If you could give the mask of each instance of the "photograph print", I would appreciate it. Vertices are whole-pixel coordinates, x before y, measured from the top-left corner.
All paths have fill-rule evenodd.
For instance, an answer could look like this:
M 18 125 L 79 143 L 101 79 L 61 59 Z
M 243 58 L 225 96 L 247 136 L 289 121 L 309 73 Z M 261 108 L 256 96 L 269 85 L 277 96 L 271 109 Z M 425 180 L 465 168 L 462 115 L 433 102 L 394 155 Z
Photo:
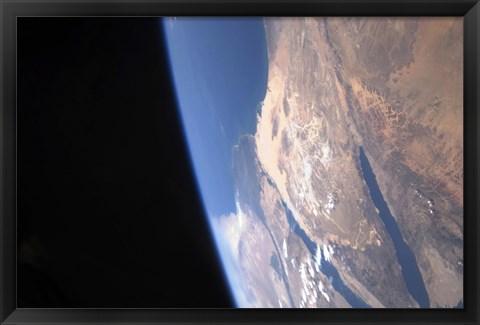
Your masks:
M 18 252 L 24 266 L 44 270 L 56 289 L 44 289 L 59 297 L 49 305 L 83 307 L 105 307 L 101 293 L 86 303 L 88 280 L 74 280 L 67 272 L 85 272 L 125 307 L 140 307 L 143 298 L 126 293 L 148 291 L 153 303 L 143 307 L 278 308 L 463 308 L 464 295 L 463 206 L 463 17 L 207 17 L 101 18 L 92 21 L 87 18 L 64 18 L 55 28 L 82 21 L 74 30 L 81 41 L 50 41 L 55 51 L 32 47 L 33 51 L 19 50 L 19 157 L 18 201 L 24 203 Z M 131 99 L 128 93 L 162 93 L 168 83 L 159 83 L 141 54 L 152 51 L 160 43 L 167 66 L 161 77 L 170 79 L 172 102 L 156 106 L 140 96 Z M 54 181 L 46 176 L 36 183 L 26 174 L 33 165 L 38 174 L 51 169 L 46 155 L 54 155 L 61 166 L 86 152 L 94 158 L 72 167 Z M 38 306 L 29 284 L 33 273 L 26 271 L 18 275 L 19 297 L 27 308 Z M 72 238 L 90 238 L 92 246 L 72 244 L 80 259 L 66 249 L 62 253 L 47 236 L 68 242 Z M 35 217 L 38 210 L 70 231 L 62 237 Z M 142 31 L 142 21 L 153 21 L 159 40 L 154 44 Z M 93 77 L 83 71 L 99 71 L 117 63 L 112 78 Z M 59 76 L 54 87 L 40 81 L 39 70 Z M 151 44 L 145 47 L 124 45 L 120 33 L 130 33 L 129 39 Z M 68 132 L 51 133 L 41 125 L 68 125 Z M 29 18 L 19 21 L 19 42 L 36 29 L 20 29 Z M 45 186 L 57 192 L 60 178 L 62 193 L 49 201 Z M 96 239 L 110 248 L 101 253 L 92 244 Z M 131 77 L 152 78 L 150 83 L 135 82 Z M 114 105 L 101 96 L 120 96 Z M 187 189 L 187 183 L 197 192 L 197 202 Z M 170 203 L 182 208 L 162 213 Z M 149 142 L 145 148 L 132 145 L 132 141 Z M 180 150 L 185 147 L 184 159 L 173 158 Z M 52 18 L 36 18 L 38 27 Z M 138 264 L 122 264 L 122 258 L 130 258 Z M 176 168 L 190 168 L 191 173 L 175 172 Z M 108 35 L 107 42 L 95 39 L 101 34 Z M 68 104 L 58 102 L 59 95 L 69 99 Z M 87 226 L 81 226 L 81 220 L 94 220 Z M 54 59 L 58 71 L 48 69 Z M 64 263 L 47 261 L 63 257 Z M 177 113 L 179 124 L 171 123 Z M 155 62 L 154 51 L 147 58 Z M 48 116 L 51 107 L 60 107 Z

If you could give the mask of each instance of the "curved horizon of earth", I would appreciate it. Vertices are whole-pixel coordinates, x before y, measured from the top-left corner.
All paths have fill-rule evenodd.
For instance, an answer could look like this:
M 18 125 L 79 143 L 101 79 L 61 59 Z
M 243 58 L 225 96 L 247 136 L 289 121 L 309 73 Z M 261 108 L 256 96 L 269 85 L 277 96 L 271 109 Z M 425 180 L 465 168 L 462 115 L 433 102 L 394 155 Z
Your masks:
M 213 18 L 171 18 L 162 18 L 184 130 L 203 203 L 231 291 L 238 307 L 352 308 L 418 308 L 463 306 L 463 197 L 462 22 L 461 18 Z
M 206 212 L 211 226 L 212 218 L 237 212 L 234 178 L 232 171 L 232 149 L 242 134 L 255 134 L 257 121 L 257 108 L 261 100 L 265 97 L 268 73 L 268 61 L 264 27 L 262 18 L 202 18 L 170 17 L 162 20 L 170 56 L 172 74 L 176 88 L 178 102 L 193 166 Z M 235 263 L 225 251 L 225 244 L 218 244 L 221 239 L 216 233 L 214 236 L 229 283 L 239 281 L 231 278 L 238 272 L 235 267 Z
M 170 56 L 172 74 L 176 88 L 178 102 L 186 136 L 205 206 L 210 215 L 218 215 L 236 211 L 234 184 L 231 170 L 232 162 L 232 147 L 237 143 L 239 135 L 248 133 L 254 134 L 256 130 L 256 106 L 265 97 L 267 83 L 268 67 L 263 21 L 259 18 L 218 18 L 173 17 L 162 20 Z

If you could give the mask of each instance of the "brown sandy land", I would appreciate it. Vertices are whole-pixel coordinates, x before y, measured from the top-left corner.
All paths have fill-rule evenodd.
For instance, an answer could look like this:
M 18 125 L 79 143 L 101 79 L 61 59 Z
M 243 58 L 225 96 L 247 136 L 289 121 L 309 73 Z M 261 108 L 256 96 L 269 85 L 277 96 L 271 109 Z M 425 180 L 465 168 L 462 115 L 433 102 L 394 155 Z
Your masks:
M 379 87 L 374 78 L 378 77 L 377 70 L 363 71 L 362 57 L 353 47 L 354 41 L 347 36 L 355 29 L 338 21 L 332 21 L 333 28 L 343 37 L 335 37 L 335 43 L 345 63 L 343 73 L 348 79 L 362 111 L 358 120 L 369 121 L 374 132 L 364 133 L 368 138 L 364 138 L 365 147 L 375 158 L 370 160 L 380 187 L 389 206 L 398 221 L 406 240 L 414 250 L 431 299 L 432 306 L 455 305 L 463 296 L 463 276 L 461 270 L 455 269 L 456 262 L 462 259 L 463 251 L 455 247 L 447 260 L 436 251 L 446 243 L 435 242 L 434 236 L 444 238 L 435 234 L 435 229 L 454 238 L 462 238 L 463 216 L 453 212 L 454 205 L 463 208 L 463 156 L 462 135 L 463 131 L 462 88 L 462 50 L 461 46 L 462 22 L 461 18 L 428 18 L 419 21 L 413 48 L 413 60 L 398 71 L 392 70 L 385 87 Z M 424 215 L 406 213 L 405 205 L 409 186 L 396 171 L 402 169 L 403 165 L 424 178 L 423 185 L 435 198 L 441 212 L 434 221 Z M 391 109 L 397 102 L 401 104 L 399 110 Z M 425 231 L 418 231 L 419 227 Z M 386 28 L 385 35 L 389 34 Z
M 334 260 L 334 264 L 337 269 L 343 271 L 342 274 L 344 281 L 350 284 L 350 286 L 356 295 L 363 299 L 367 303 L 373 308 L 383 308 L 385 307 L 370 291 L 365 288 L 365 286 L 349 273 L 344 271 L 345 265 L 341 264 Z
M 265 176 L 260 179 L 262 191 L 260 201 L 261 206 L 265 216 L 265 221 L 277 241 L 279 247 L 281 247 L 283 239 L 288 237 L 291 232 L 285 212 L 283 207 L 281 203 L 282 198 L 277 188 L 270 185 L 267 180 Z
M 418 99 L 409 104 L 412 109 L 407 111 L 411 121 L 415 118 L 427 128 L 433 130 L 432 134 L 418 137 L 405 148 L 406 161 L 408 166 L 421 175 L 428 174 L 440 182 L 455 200 L 458 205 L 463 206 L 463 47 L 458 45 L 463 43 L 463 18 L 452 19 L 430 18 L 428 22 L 419 24 L 414 50 L 415 61 L 391 77 L 388 84 L 394 95 L 404 98 L 413 92 L 419 91 Z M 391 80 L 398 78 L 396 83 Z M 438 160 L 437 155 L 443 158 Z M 452 176 L 446 174 L 451 172 Z
M 409 40 L 411 36 L 415 32 L 413 23 L 418 19 L 414 17 L 408 18 L 400 18 L 350 17 L 334 17 L 327 19 L 327 23 L 329 36 L 329 41 L 333 43 L 338 56 L 341 60 L 342 68 L 350 73 L 351 76 L 361 76 L 366 79 L 375 79 L 384 74 L 388 74 L 404 64 L 408 61 L 409 57 L 404 55 L 404 51 L 408 51 L 410 46 Z M 382 85 L 381 81 L 376 85 Z
M 389 82 L 391 88 L 400 98 L 420 88 L 419 99 L 411 104 L 407 119 L 415 120 L 432 130 L 431 134 L 416 137 L 409 143 L 405 143 L 405 163 L 416 173 L 426 178 L 426 183 L 431 185 L 440 196 L 447 195 L 459 206 L 463 207 L 463 105 L 462 97 L 463 91 L 463 82 L 462 47 L 455 44 L 461 43 L 462 31 L 462 20 L 458 19 L 432 19 L 424 24 L 420 24 L 414 49 L 415 62 L 403 69 L 401 77 L 397 83 Z M 463 296 L 463 274 L 455 269 L 457 262 L 463 259 L 463 252 L 455 259 L 446 260 L 438 253 L 438 245 L 424 243 L 417 253 L 422 272 L 430 297 L 432 306 L 456 305 Z M 436 226 L 442 225 L 455 237 L 463 238 L 462 229 L 458 228 L 457 223 L 463 224 L 462 220 L 453 220 L 447 208 L 443 217 L 435 220 Z M 401 215 L 399 206 L 392 203 L 397 215 Z M 435 96 L 441 104 L 435 108 Z M 388 201 L 397 201 L 396 196 Z M 384 181 L 382 189 L 387 188 Z M 423 264 L 422 258 L 427 259 Z
M 364 209 L 375 211 L 366 191 L 358 191 L 366 187 L 359 173 L 353 139 L 356 137 L 356 130 L 351 128 L 345 112 L 345 94 L 333 70 L 332 54 L 327 45 L 319 20 L 312 19 L 304 20 L 286 19 L 281 22 L 287 27 L 284 31 L 277 21 L 274 52 L 269 42 L 269 85 L 262 112 L 262 117 L 258 120 L 256 139 L 259 160 L 265 170 L 275 182 L 283 199 L 291 209 L 300 225 L 314 241 L 320 244 L 330 241 L 340 245 L 353 246 L 362 251 L 367 247 L 380 247 L 370 258 L 382 259 L 380 251 L 393 250 L 391 241 L 385 231 L 377 213 L 365 214 Z M 323 151 L 321 143 L 327 139 L 331 154 L 323 162 L 314 164 L 315 177 L 319 183 L 310 188 L 316 203 L 317 216 L 309 204 L 302 204 L 297 208 L 299 186 L 296 182 L 304 176 L 302 165 L 302 152 L 307 158 L 319 161 L 317 153 Z M 291 130 L 292 125 L 296 125 L 308 135 L 303 139 L 291 138 L 293 149 L 286 155 L 280 136 L 272 137 L 272 123 L 275 119 L 278 124 L 278 134 Z M 302 57 L 302 48 L 313 45 L 318 56 L 317 69 L 308 71 L 298 62 Z M 328 189 L 335 188 L 341 203 L 331 213 L 326 213 L 323 207 L 327 200 Z M 312 76 L 316 77 L 313 90 L 299 87 L 302 82 L 297 76 Z M 286 95 L 292 111 L 287 117 L 284 113 L 283 99 Z M 356 268 L 364 268 L 374 272 L 373 267 L 378 268 L 378 262 L 365 265 L 355 265 Z M 387 288 L 389 279 L 378 279 L 383 282 Z M 271 27 L 267 20 L 267 39 L 270 35 L 268 31 Z M 355 290 L 359 292 L 365 291 L 364 287 L 359 287 Z M 323 89 L 322 96 L 318 96 L 318 89 Z M 339 270 L 341 274 L 352 270 Z M 366 217 L 370 221 L 361 223 Z M 361 295 L 368 298 L 368 292 Z M 280 161 L 285 168 L 279 167 Z M 364 202 L 360 207 L 357 202 Z M 415 304 L 409 297 L 410 304 Z
M 289 102 L 293 112 L 287 117 L 282 112 L 282 101 L 286 94 L 284 90 L 288 87 L 288 80 L 289 76 L 285 73 L 292 64 L 289 60 L 289 50 L 280 50 L 271 55 L 269 70 L 269 90 L 265 98 L 262 116 L 257 125 L 256 141 L 259 158 L 265 171 L 274 179 L 282 197 L 294 214 L 299 216 L 299 224 L 308 231 L 314 225 L 306 223 L 315 219 L 312 208 L 307 211 L 308 217 L 302 218 L 304 214 L 297 210 L 294 199 L 287 190 L 287 185 L 299 177 L 290 174 L 288 180 L 286 171 L 280 170 L 278 162 L 283 160 L 287 167 L 293 165 L 302 171 L 299 150 L 304 150 L 309 148 L 294 148 L 293 152 L 286 158 L 283 150 L 280 136 L 272 138 L 272 119 L 274 115 L 278 123 L 279 135 L 285 130 L 288 134 L 292 125 L 297 125 L 303 129 L 305 124 L 310 124 L 309 129 L 314 130 L 328 128 L 328 121 L 319 119 L 313 116 L 307 120 L 308 113 L 303 111 L 308 99 L 299 98 L 297 93 L 302 92 L 302 97 L 306 97 L 303 89 L 296 89 L 295 85 L 291 86 L 292 97 Z M 336 160 L 331 172 L 335 175 L 335 170 L 341 170 L 345 168 L 351 168 L 352 156 L 347 156 Z M 323 215 L 344 232 L 350 233 L 351 219 L 347 220 L 340 218 L 332 220 L 328 214 Z M 289 34 L 281 32 L 277 45 L 277 49 L 286 49 L 290 48 Z M 338 133 L 336 139 L 347 141 L 344 134 Z M 320 39 L 315 41 L 322 51 L 322 43 Z M 313 238 L 320 240 L 315 233 L 308 233 Z M 314 141 L 321 140 L 314 135 L 309 137 Z M 324 204 L 326 200 L 326 194 L 319 201 Z M 317 205 L 318 214 L 323 213 Z M 310 100 L 315 103 L 315 97 Z M 335 127 L 330 127 L 333 133 Z M 334 109 L 338 110 L 335 104 Z M 332 181 L 330 178 L 325 181 Z M 339 151 L 338 155 L 343 154 Z
M 281 152 L 281 144 L 280 137 L 277 137 L 272 140 L 272 125 L 271 118 L 274 114 L 275 110 L 279 109 L 284 96 L 283 91 L 286 77 L 275 64 L 269 64 L 269 75 L 268 88 L 272 91 L 267 91 L 267 95 L 264 100 L 264 105 L 262 109 L 262 118 L 259 119 L 257 125 L 257 132 L 255 136 L 257 147 L 257 152 L 262 166 L 271 178 L 275 180 L 277 186 L 282 196 L 289 206 L 293 207 L 289 199 L 286 188 L 286 174 L 280 172 L 277 162 L 280 160 L 279 155 Z M 291 122 L 282 114 L 277 114 L 279 133 Z

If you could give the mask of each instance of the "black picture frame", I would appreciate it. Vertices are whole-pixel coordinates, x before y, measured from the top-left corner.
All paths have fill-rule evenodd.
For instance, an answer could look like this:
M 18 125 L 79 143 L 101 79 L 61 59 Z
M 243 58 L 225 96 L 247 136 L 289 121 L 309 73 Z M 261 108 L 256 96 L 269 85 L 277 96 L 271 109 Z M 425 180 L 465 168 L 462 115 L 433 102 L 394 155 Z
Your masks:
M 0 320 L 1 324 L 36 324 L 103 323 L 213 323 L 218 324 L 269 323 L 298 324 L 305 323 L 328 324 L 381 323 L 444 324 L 449 323 L 479 324 L 479 287 L 478 202 L 478 179 L 479 98 L 479 29 L 480 3 L 472 0 L 370 1 L 334 0 L 325 1 L 317 0 L 260 0 L 256 1 L 248 0 L 207 0 L 93 1 L 42 1 L 18 1 L 0 0 L 1 41 L 0 46 L 1 75 L 0 154 L 0 194 Z M 310 310 L 248 309 L 16 309 L 16 221 L 15 173 L 16 162 L 16 17 L 21 16 L 178 16 L 183 15 L 240 16 L 464 16 L 464 176 L 464 199 L 465 213 L 464 252 L 465 256 L 464 309 L 432 309 L 424 310 L 402 309 L 345 310 L 339 309 Z

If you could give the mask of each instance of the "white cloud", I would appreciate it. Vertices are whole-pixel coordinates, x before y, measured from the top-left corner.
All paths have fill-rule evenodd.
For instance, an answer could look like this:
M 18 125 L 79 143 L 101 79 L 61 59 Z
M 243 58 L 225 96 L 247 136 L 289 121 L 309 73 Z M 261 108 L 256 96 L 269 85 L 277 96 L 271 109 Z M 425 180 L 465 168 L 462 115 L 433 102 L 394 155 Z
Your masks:
M 327 301 L 330 302 L 330 299 L 328 295 L 323 289 L 323 284 L 320 280 L 318 283 L 318 288 L 320 292 Z
M 327 197 L 328 202 L 326 203 L 324 207 L 326 210 L 328 214 L 329 214 L 331 210 L 335 207 L 335 203 L 333 194 L 331 193 L 329 193 Z
M 299 272 L 301 276 L 302 281 L 303 280 L 306 279 L 305 265 L 302 263 L 301 263 L 299 268 Z
M 321 292 L 325 299 L 329 302 L 330 302 L 330 299 L 327 293 L 325 292 Z
M 284 237 L 283 243 L 283 247 L 284 257 L 287 258 L 288 258 L 288 253 L 286 240 Z
M 306 297 L 307 299 L 306 294 L 306 293 L 304 289 L 302 287 L 301 294 L 303 303 L 304 302 L 306 302 Z
M 309 258 L 307 261 L 308 269 L 308 271 L 311 277 L 314 277 L 314 270 L 312 266 L 311 261 Z
M 331 259 L 331 255 L 327 247 L 328 246 L 324 244 L 323 247 L 323 254 L 324 258 L 326 261 L 330 261 Z
M 315 256 L 315 267 L 317 272 L 320 272 L 321 262 L 321 250 L 318 244 L 317 244 Z
M 231 290 L 239 307 L 247 307 L 250 305 L 247 293 L 248 292 L 246 284 L 243 279 L 239 266 L 238 255 L 239 255 L 238 248 L 240 240 L 240 231 L 234 231 L 238 229 L 239 219 L 234 213 L 227 216 L 215 217 L 210 218 L 211 222 L 211 227 L 213 231 L 217 249 L 220 255 L 224 270 L 229 282 Z
M 332 245 L 328 245 L 328 250 L 330 253 L 330 255 L 333 255 L 334 253 L 333 246 Z
M 321 163 L 326 167 L 328 163 L 329 163 L 331 159 L 330 148 L 328 144 L 329 143 L 324 143 L 326 144 L 322 144 L 322 148 L 321 149 L 322 153 L 322 157 L 320 159 Z

